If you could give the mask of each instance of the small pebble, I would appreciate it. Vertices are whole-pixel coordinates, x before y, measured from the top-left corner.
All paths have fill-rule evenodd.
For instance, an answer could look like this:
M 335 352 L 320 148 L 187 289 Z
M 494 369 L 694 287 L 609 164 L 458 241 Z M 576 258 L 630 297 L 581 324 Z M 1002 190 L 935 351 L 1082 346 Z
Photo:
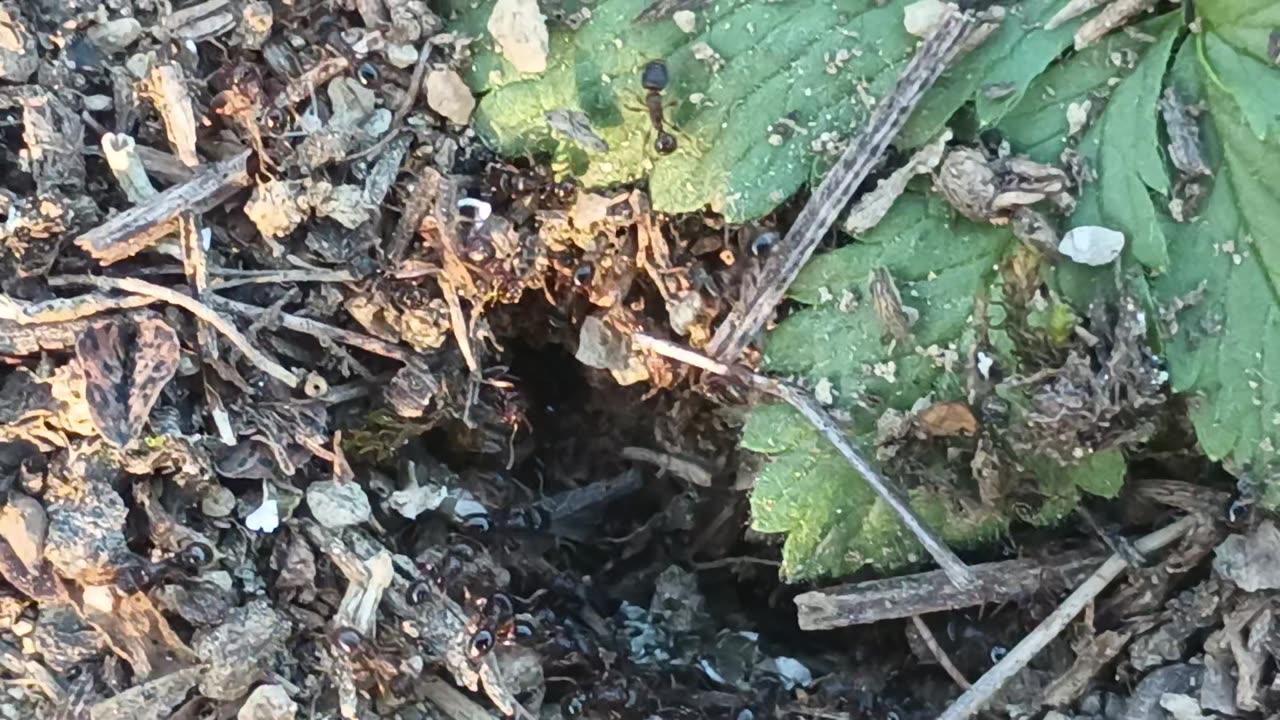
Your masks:
M 142 35 L 143 29 L 141 23 L 134 18 L 128 17 L 108 21 L 90 28 L 87 32 L 90 41 L 103 53 L 110 54 L 122 51 L 128 48 Z
M 315 482 L 309 485 L 306 491 L 307 504 L 312 514 L 321 525 L 328 528 L 339 528 L 366 522 L 371 517 L 371 505 L 362 487 L 354 483 L 340 483 L 330 480 Z
M 507 60 L 521 73 L 540 73 L 546 70 L 549 51 L 549 35 L 546 25 L 546 19 L 540 11 L 537 0 L 497 0 L 487 23 L 487 28 Z
M 387 62 L 394 67 L 404 69 L 411 67 L 416 63 L 419 57 L 419 51 L 411 45 L 403 44 L 388 44 L 383 51 Z
M 1070 230 L 1059 243 L 1058 250 L 1077 263 L 1092 266 L 1105 265 L 1117 259 L 1125 246 L 1125 237 L 1122 233 L 1104 227 L 1092 226 L 1082 226 Z
M 289 696 L 282 686 L 268 684 L 258 686 L 250 694 L 237 714 L 237 720 L 291 720 L 296 716 L 298 705 Z
M 691 34 L 695 33 L 697 25 L 696 13 L 688 10 L 678 10 L 672 14 L 672 20 L 681 31 L 687 34 Z
M 476 102 L 469 89 L 458 73 L 452 70 L 436 70 L 429 73 L 426 81 L 427 101 L 430 108 L 459 126 L 468 124 Z

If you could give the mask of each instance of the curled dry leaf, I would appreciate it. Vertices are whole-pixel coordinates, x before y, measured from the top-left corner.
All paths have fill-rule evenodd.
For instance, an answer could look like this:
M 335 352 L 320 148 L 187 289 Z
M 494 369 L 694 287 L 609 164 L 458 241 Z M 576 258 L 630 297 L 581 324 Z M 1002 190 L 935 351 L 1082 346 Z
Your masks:
M 971 435 L 977 432 L 977 421 L 968 405 L 963 402 L 943 402 L 931 405 L 920 412 L 916 417 L 916 421 L 919 427 L 929 435 L 944 437 L 965 434 Z
M 93 421 L 104 438 L 116 446 L 124 447 L 139 436 L 160 393 L 177 371 L 180 358 L 180 346 L 176 334 L 170 326 L 153 314 L 132 320 L 113 320 L 94 325 L 76 341 L 76 352 L 85 376 L 85 394 Z

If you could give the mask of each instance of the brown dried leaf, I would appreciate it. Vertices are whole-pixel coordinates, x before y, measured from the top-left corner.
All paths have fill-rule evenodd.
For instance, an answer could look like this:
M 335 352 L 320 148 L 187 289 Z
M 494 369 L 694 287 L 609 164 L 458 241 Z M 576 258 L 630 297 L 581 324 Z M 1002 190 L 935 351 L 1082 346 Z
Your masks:
M 116 597 L 110 610 L 88 602 L 82 603 L 81 610 L 86 621 L 105 635 L 112 650 L 128 662 L 139 679 L 161 676 L 190 667 L 196 659 L 192 651 L 173 630 L 166 619 L 157 609 L 145 593 L 134 593 L 129 595 Z
M 135 320 L 112 320 L 92 326 L 76 342 L 76 351 L 85 376 L 85 393 L 93 420 L 103 437 L 116 446 L 124 447 L 139 436 L 160 393 L 177 371 L 181 351 L 176 332 L 156 316 L 150 315 Z
M 945 437 L 963 434 L 971 435 L 977 432 L 977 421 L 968 405 L 963 402 L 945 402 L 933 404 L 921 411 L 916 417 L 917 425 L 929 435 Z

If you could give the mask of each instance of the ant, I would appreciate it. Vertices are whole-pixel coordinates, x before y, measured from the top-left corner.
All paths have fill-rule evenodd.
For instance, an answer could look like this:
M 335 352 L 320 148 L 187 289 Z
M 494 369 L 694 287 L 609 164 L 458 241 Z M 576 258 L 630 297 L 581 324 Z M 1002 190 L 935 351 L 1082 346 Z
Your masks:
M 131 594 L 148 590 L 163 582 L 174 581 L 197 574 L 216 559 L 212 548 L 205 544 L 197 542 L 192 542 L 185 546 L 176 554 L 158 562 L 154 562 L 144 559 L 128 563 L 116 569 L 113 578 L 115 586 L 122 592 Z
M 646 91 L 645 104 L 652 124 L 657 134 L 653 147 L 659 154 L 667 155 L 675 151 L 678 145 L 676 138 L 664 129 L 664 113 L 662 92 L 669 83 L 669 74 L 666 64 L 660 60 L 652 60 L 644 66 L 641 76 L 641 85 Z
M 466 597 L 460 601 L 466 608 L 465 628 L 468 633 L 466 655 L 471 662 L 478 663 L 498 645 L 527 644 L 536 634 L 535 626 L 526 618 L 516 614 L 512 598 L 504 592 L 494 591 L 473 595 L 467 590 L 463 590 Z M 447 595 L 447 586 L 456 585 L 465 563 L 475 557 L 473 548 L 460 544 L 448 548 L 435 566 L 427 568 L 424 579 L 415 580 L 408 588 L 406 599 L 410 605 L 422 605 L 435 593 Z

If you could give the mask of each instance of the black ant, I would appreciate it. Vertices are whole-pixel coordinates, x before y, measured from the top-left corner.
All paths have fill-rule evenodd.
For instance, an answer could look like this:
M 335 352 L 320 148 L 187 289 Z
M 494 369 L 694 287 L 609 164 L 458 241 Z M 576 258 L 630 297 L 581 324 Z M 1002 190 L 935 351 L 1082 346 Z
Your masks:
M 330 628 L 326 634 L 328 641 L 348 660 L 355 675 L 357 684 L 367 687 L 375 683 L 385 693 L 404 697 L 411 694 L 411 680 L 399 672 L 395 663 L 376 648 L 355 628 L 348 626 L 337 626 Z
M 642 70 L 641 79 L 642 86 L 646 91 L 645 104 L 652 124 L 657 134 L 653 147 L 659 154 L 667 155 L 675 151 L 678 145 L 676 138 L 664 129 L 664 113 L 662 91 L 669 85 L 669 75 L 667 67 L 662 60 L 654 60 L 647 63 Z
M 478 661 L 494 649 L 498 644 L 507 645 L 527 642 L 533 638 L 535 631 L 533 625 L 527 620 L 516 615 L 511 597 L 501 592 L 495 592 L 487 597 L 478 598 L 476 617 L 467 625 L 476 628 L 468 640 L 467 655 L 473 661 Z
M 177 554 L 158 562 L 143 560 L 129 563 L 117 569 L 112 581 L 120 591 L 127 593 L 136 593 L 148 590 L 161 582 L 177 580 L 195 575 L 214 560 L 215 555 L 212 548 L 202 543 L 194 542 L 183 547 Z

